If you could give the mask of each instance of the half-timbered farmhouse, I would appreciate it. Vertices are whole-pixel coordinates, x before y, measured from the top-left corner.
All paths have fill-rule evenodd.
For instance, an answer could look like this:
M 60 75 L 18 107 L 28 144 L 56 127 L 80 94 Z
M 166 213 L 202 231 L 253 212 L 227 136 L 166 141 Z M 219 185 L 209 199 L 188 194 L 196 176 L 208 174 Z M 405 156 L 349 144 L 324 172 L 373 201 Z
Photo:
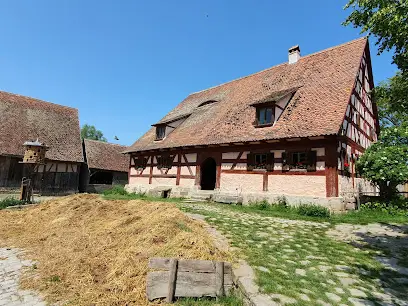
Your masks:
M 130 172 L 128 190 L 167 190 L 166 195 L 193 195 L 201 190 L 214 190 L 209 192 L 217 200 L 248 202 L 263 199 L 271 200 L 283 194 L 290 202 L 311 202 L 330 205 L 341 210 L 342 200 L 358 190 L 367 190 L 373 188 L 355 174 L 355 161 L 372 142 L 376 141 L 379 130 L 376 106 L 372 103 L 369 93 L 373 86 L 373 80 L 368 39 L 362 38 L 316 53 L 301 57 L 299 45 L 289 49 L 288 62 L 230 82 L 191 94 L 130 147 L 127 151 L 130 155 Z
M 78 186 L 80 165 L 83 161 L 83 157 L 77 108 L 76 109 L 46 102 L 32 98 L 5 92 L 0 92 L 0 189 L 12 189 L 20 187 L 22 178 L 25 174 L 24 165 L 20 163 L 24 153 L 23 144 L 27 141 L 33 141 L 38 140 L 48 147 L 45 164 L 40 166 L 36 175 L 34 189 L 44 194 L 69 193 L 78 192 Z
M 121 145 L 88 139 L 84 139 L 83 143 L 85 162 L 82 166 L 80 184 L 80 191 L 94 192 L 98 192 L 104 189 L 109 188 L 116 184 L 125 185 L 128 181 L 129 160 L 127 155 L 121 153 L 127 149 L 127 147 Z

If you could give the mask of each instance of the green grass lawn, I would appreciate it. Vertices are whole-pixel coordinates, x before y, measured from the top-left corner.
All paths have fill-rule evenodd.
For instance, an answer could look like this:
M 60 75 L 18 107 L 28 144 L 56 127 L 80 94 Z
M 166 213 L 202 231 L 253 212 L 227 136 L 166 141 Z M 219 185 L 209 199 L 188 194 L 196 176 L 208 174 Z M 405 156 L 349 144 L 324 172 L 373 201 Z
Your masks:
M 382 250 L 371 248 L 361 249 L 354 247 L 350 244 L 335 240 L 326 235 L 326 231 L 342 220 L 350 220 L 357 222 L 354 218 L 348 219 L 344 217 L 318 218 L 301 216 L 285 211 L 261 210 L 249 207 L 214 204 L 183 204 L 179 207 L 186 212 L 197 213 L 206 216 L 206 221 L 213 225 L 229 239 L 232 246 L 237 248 L 237 256 L 243 258 L 255 269 L 258 284 L 264 293 L 271 294 L 278 302 L 283 296 L 298 305 L 351 304 L 351 299 L 362 298 L 376 302 L 383 293 L 383 289 L 385 285 L 392 289 L 394 297 L 401 298 L 408 292 L 408 285 L 401 284 L 396 281 L 401 275 L 384 269 L 382 265 L 374 259 L 374 256 L 384 254 Z M 376 217 L 371 215 L 366 221 Z M 312 220 L 320 222 L 308 222 Z
M 355 224 L 384 223 L 408 223 L 408 210 L 406 215 L 396 214 L 391 214 L 382 211 L 368 210 L 350 211 L 342 213 L 338 213 L 330 214 L 330 216 L 325 217 L 301 215 L 298 210 L 292 207 L 285 207 L 277 205 L 269 205 L 265 206 L 257 205 L 251 205 L 247 206 L 239 205 L 229 205 L 227 209 L 242 213 L 255 213 L 264 216 L 276 217 L 297 220 L 302 220 L 320 222 L 328 222 L 332 224 L 346 223 Z

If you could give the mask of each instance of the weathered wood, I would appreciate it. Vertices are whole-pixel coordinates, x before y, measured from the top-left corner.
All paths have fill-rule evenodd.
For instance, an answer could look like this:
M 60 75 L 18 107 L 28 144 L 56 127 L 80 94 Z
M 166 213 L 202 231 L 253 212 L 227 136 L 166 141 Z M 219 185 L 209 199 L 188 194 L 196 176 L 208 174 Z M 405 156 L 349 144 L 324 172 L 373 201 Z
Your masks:
M 224 262 L 216 262 L 216 274 L 215 272 L 216 278 L 216 294 L 217 298 L 220 297 L 224 296 Z
M 170 262 L 170 268 L 169 275 L 168 288 L 166 302 L 170 303 L 173 301 L 175 293 L 176 287 L 177 272 L 178 260 L 176 259 L 171 259 Z
M 177 272 L 177 277 L 174 297 L 203 297 L 205 296 L 212 297 L 217 297 L 216 282 L 216 274 L 214 273 Z M 147 273 L 147 283 L 146 288 L 147 296 L 150 301 L 155 299 L 167 297 L 169 280 L 169 271 L 155 271 Z M 231 290 L 233 283 L 231 274 L 224 274 L 224 292 L 227 293 Z
M 211 273 L 215 273 L 216 269 L 216 262 L 212 261 L 196 260 L 178 260 L 178 272 L 192 272 Z M 148 266 L 150 269 L 165 270 L 169 270 L 170 268 L 171 258 L 150 258 Z M 232 268 L 231 263 L 224 263 L 224 274 L 232 274 Z

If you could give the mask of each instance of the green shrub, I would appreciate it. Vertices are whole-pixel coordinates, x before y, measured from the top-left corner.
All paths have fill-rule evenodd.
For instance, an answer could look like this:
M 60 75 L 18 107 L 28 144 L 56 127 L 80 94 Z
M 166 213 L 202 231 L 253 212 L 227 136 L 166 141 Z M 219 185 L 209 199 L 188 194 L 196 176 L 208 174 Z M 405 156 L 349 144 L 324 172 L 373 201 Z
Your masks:
M 125 190 L 124 186 L 120 185 L 114 185 L 113 187 L 104 191 L 103 192 L 104 195 L 128 195 L 129 193 Z
M 19 200 L 12 197 L 8 197 L 0 201 L 0 209 L 3 209 L 7 207 L 12 206 L 22 205 L 27 204 L 23 201 Z
M 408 202 L 406 199 L 400 198 L 393 199 L 395 200 L 384 202 L 386 201 L 374 201 L 361 204 L 360 209 L 362 211 L 373 211 L 385 213 L 391 215 L 407 215 L 408 217 Z
M 262 201 L 257 203 L 257 207 L 261 210 L 267 210 L 270 206 L 270 205 L 267 200 L 262 200 Z
M 328 208 L 321 206 L 313 204 L 300 204 L 300 205 L 296 207 L 297 213 L 300 215 L 306 216 L 317 217 L 329 218 L 330 216 L 330 212 Z
M 285 196 L 279 196 L 277 199 L 276 205 L 277 205 L 282 208 L 288 208 L 288 204 L 287 200 Z

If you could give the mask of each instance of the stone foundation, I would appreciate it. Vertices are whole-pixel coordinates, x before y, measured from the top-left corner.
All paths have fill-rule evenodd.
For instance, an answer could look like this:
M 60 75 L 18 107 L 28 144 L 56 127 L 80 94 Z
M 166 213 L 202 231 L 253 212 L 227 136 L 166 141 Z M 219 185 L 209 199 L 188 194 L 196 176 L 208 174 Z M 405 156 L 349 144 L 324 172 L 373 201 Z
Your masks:
M 276 194 L 269 192 L 246 192 L 248 193 L 227 192 L 220 190 L 215 190 L 212 199 L 217 202 L 231 204 L 239 204 L 248 205 L 265 200 L 270 203 L 276 203 L 280 197 L 284 196 L 288 204 L 294 206 L 301 204 L 314 204 L 326 207 L 333 211 L 342 211 L 346 209 L 346 202 L 344 202 L 342 197 L 334 197 L 330 198 L 322 197 L 310 196 L 290 195 Z M 144 193 L 155 196 L 163 197 L 163 191 L 168 191 L 170 189 L 169 196 L 174 198 L 181 197 L 190 198 L 199 191 L 196 186 L 191 187 L 168 185 L 156 186 L 158 185 L 140 184 L 133 184 L 131 185 L 126 185 L 125 188 L 128 192 Z

